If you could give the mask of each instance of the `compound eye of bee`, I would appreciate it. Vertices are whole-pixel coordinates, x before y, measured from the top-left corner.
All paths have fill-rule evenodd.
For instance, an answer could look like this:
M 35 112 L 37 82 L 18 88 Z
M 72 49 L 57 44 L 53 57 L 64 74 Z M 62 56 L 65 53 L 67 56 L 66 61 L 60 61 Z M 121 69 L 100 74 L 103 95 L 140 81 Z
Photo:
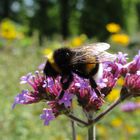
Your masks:
M 71 54 L 67 52 L 64 57 L 67 59 L 69 59 L 70 55 Z

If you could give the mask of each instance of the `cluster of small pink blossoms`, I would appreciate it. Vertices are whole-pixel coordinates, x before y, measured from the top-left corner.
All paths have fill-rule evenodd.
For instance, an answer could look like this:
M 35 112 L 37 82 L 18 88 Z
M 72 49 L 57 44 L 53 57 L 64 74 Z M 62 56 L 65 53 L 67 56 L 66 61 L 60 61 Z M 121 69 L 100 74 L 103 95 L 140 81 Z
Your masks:
M 139 50 L 138 55 L 136 55 L 132 61 L 132 62 L 129 63 L 124 66 L 124 71 L 126 71 L 125 76 L 125 81 L 124 85 L 132 94 L 133 92 L 133 96 L 140 96 L 140 52 Z
M 47 104 L 47 108 L 43 108 L 43 112 L 40 116 L 43 121 L 44 119 L 44 124 L 47 125 L 58 116 L 62 114 L 69 115 L 73 110 L 72 103 L 74 98 L 77 99 L 79 106 L 86 112 L 96 111 L 100 109 L 102 106 L 104 102 L 105 98 L 116 84 L 117 80 L 122 76 L 123 76 L 125 81 L 123 87 L 125 87 L 129 92 L 135 96 L 139 96 L 140 94 L 140 50 L 138 54 L 138 55 L 135 56 L 132 62 L 127 63 L 127 54 L 122 54 L 124 53 L 119 52 L 115 61 L 113 62 L 104 62 L 103 65 L 104 69 L 102 78 L 97 81 L 98 88 L 101 92 L 103 96 L 102 97 L 98 97 L 95 92 L 91 87 L 89 83 L 89 80 L 85 79 L 82 78 L 75 74 L 72 75 L 74 75 L 74 79 L 69 88 L 65 91 L 64 96 L 60 99 L 58 98 L 60 95 L 62 89 L 60 81 L 61 77 L 62 76 L 58 76 L 55 80 L 51 77 L 46 77 L 42 72 L 36 71 L 34 75 L 30 73 L 25 76 L 21 76 L 20 83 L 23 84 L 27 84 L 31 86 L 33 90 L 24 90 L 19 94 L 15 97 L 15 100 L 12 107 L 14 108 L 16 104 L 28 104 L 37 103 L 41 101 L 45 101 Z
M 140 109 L 140 102 L 129 102 L 131 101 L 127 102 L 121 105 L 121 110 L 124 112 L 132 112 L 138 109 Z

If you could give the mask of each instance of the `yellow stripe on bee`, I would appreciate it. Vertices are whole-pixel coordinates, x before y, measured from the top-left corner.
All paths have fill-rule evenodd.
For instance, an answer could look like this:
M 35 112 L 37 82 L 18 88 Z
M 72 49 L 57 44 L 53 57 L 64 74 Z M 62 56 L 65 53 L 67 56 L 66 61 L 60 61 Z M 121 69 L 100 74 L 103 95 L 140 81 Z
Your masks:
M 47 57 L 49 61 L 49 62 L 54 61 L 53 58 L 53 52 L 52 52 L 48 54 Z
M 89 73 L 94 69 L 96 64 L 86 64 L 86 69 L 87 73 Z
M 53 68 L 55 70 L 60 73 L 61 71 L 57 65 L 56 64 L 53 57 L 53 52 L 52 52 L 47 56 L 48 60 Z

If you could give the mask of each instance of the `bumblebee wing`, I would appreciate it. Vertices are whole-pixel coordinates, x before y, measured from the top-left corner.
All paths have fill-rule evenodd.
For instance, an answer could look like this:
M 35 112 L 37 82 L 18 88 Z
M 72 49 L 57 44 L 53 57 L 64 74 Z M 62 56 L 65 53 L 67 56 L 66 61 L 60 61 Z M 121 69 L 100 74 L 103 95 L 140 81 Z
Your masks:
M 105 49 L 106 50 L 110 48 L 110 45 L 106 43 L 96 43 L 94 44 L 89 44 L 85 46 L 80 47 L 75 49 L 72 49 L 72 51 L 74 55 L 72 58 L 72 62 L 71 63 L 73 64 L 86 63 L 90 64 L 88 63 L 97 63 L 105 61 L 105 57 L 104 60 L 100 61 L 100 58 L 104 56 L 107 56 L 107 53 L 105 53 Z
M 101 43 L 103 42 L 99 43 L 90 44 L 83 46 L 73 49 L 73 51 L 80 52 L 86 52 L 84 51 L 89 52 L 94 52 L 96 55 L 96 53 L 104 51 L 110 48 L 110 45 L 107 43 Z
M 117 54 L 112 54 L 105 51 L 101 53 L 97 56 L 97 58 L 98 62 L 103 63 L 101 62 L 114 61 L 115 60 L 117 56 L 115 55 Z

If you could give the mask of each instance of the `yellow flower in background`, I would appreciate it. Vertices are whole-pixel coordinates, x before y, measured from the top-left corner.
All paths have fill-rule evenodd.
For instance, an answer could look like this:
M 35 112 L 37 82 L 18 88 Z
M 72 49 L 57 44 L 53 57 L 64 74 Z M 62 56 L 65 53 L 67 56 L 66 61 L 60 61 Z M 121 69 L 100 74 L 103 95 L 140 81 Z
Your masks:
M 111 35 L 111 40 L 112 42 L 120 44 L 126 46 L 129 44 L 130 40 L 129 36 L 125 34 L 115 34 Z
M 118 79 L 117 83 L 120 87 L 121 86 L 124 84 L 124 79 L 122 77 Z
M 116 100 L 120 95 L 120 90 L 118 89 L 113 89 L 109 95 L 107 96 L 107 100 L 110 102 L 112 102 Z
M 129 134 L 133 134 L 137 132 L 137 130 L 134 126 L 130 125 L 125 125 L 125 128 Z
M 81 35 L 72 39 L 70 43 L 71 48 L 72 47 L 76 47 L 80 46 L 84 44 L 87 38 L 88 37 L 84 34 Z
M 115 127 L 120 127 L 121 126 L 123 122 L 122 119 L 118 118 L 116 118 L 111 121 L 111 125 Z
M 51 49 L 47 48 L 43 50 L 42 53 L 44 56 L 50 56 L 48 55 L 52 54 L 53 51 Z
M 4 38 L 11 40 L 16 38 L 16 32 L 14 31 L 2 31 L 1 36 Z
M 83 136 L 79 135 L 77 135 L 76 138 L 76 140 L 84 140 Z
M 1 37 L 11 40 L 16 38 L 17 34 L 15 25 L 9 20 L 7 19 L 8 20 L 3 20 L 0 26 L 0 33 Z
M 107 24 L 106 27 L 107 31 L 109 31 L 111 33 L 118 33 L 121 29 L 120 25 L 112 22 L 112 23 Z
M 80 37 L 75 37 L 71 42 L 72 47 L 76 47 L 82 45 L 82 41 Z
M 105 127 L 102 125 L 97 125 L 97 129 L 99 132 L 99 134 L 105 137 L 107 137 L 107 132 L 106 127 Z

